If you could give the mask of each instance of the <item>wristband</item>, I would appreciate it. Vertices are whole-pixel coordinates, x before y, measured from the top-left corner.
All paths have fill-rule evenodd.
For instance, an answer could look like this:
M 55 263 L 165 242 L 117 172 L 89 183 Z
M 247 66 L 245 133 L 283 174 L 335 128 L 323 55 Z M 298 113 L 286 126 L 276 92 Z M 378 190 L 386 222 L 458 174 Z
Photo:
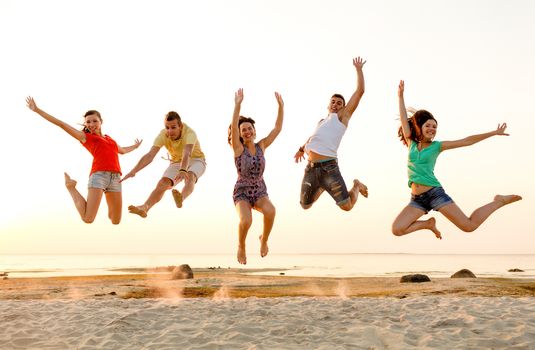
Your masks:
M 299 153 L 300 152 L 304 153 L 304 149 L 302 145 L 299 149 Z
M 187 172 L 185 173 L 189 172 L 187 170 L 182 168 L 182 169 L 179 170 L 179 172 Z

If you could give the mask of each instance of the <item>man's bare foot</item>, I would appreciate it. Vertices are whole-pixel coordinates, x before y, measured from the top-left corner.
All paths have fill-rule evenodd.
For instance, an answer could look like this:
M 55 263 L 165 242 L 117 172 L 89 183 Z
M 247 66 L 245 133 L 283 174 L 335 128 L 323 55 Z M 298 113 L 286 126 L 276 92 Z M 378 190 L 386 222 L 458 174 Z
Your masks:
M 237 255 L 237 259 L 240 264 L 246 264 L 246 251 L 244 246 L 239 246 L 238 248 Z
M 426 221 L 427 225 L 427 229 L 431 230 L 435 235 L 437 239 L 442 239 L 441 233 L 440 232 L 436 227 L 436 219 L 432 217 L 427 220 Z
M 68 189 L 72 189 L 76 187 L 77 181 L 74 180 L 70 178 L 70 177 L 66 172 L 64 173 L 65 179 L 65 184 Z
M 267 240 L 265 241 L 262 239 L 263 235 L 260 235 L 259 237 L 261 245 L 260 249 L 260 253 L 261 257 L 263 257 L 267 256 L 269 250 L 267 242 Z
M 147 216 L 147 212 L 145 206 L 136 206 L 130 205 L 128 208 L 129 212 L 133 214 L 136 214 L 142 217 L 142 218 L 146 218 Z
M 177 208 L 181 208 L 183 203 L 183 199 L 182 195 L 178 190 L 174 189 L 173 188 L 172 193 Z
M 363 184 L 363 183 L 356 179 L 354 179 L 354 186 L 357 190 L 358 188 L 359 193 L 366 198 L 368 197 L 368 190 L 367 186 Z
M 494 197 L 494 201 L 498 202 L 503 206 L 507 205 L 520 200 L 522 199 L 522 197 L 518 195 L 497 195 Z

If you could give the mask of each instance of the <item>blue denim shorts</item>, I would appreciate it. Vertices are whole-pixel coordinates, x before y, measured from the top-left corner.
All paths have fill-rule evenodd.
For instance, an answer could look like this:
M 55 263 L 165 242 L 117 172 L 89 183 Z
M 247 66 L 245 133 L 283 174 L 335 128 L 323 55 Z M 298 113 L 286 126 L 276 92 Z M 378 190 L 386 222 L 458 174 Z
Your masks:
M 341 205 L 348 201 L 350 197 L 346 186 L 339 169 L 336 158 L 328 161 L 313 163 L 309 162 L 305 169 L 305 173 L 302 182 L 300 199 L 301 205 L 310 205 L 316 200 L 323 191 L 327 191 L 336 202 L 337 205 Z
M 106 171 L 97 171 L 90 175 L 88 182 L 88 188 L 96 188 L 101 189 L 105 192 L 121 192 L 122 188 L 122 184 L 120 182 L 121 176 L 119 173 Z
M 442 187 L 434 187 L 429 190 L 425 192 L 418 195 L 411 195 L 411 200 L 409 206 L 417 208 L 427 213 L 432 210 L 438 211 L 442 207 L 453 202 L 452 198 L 446 193 Z

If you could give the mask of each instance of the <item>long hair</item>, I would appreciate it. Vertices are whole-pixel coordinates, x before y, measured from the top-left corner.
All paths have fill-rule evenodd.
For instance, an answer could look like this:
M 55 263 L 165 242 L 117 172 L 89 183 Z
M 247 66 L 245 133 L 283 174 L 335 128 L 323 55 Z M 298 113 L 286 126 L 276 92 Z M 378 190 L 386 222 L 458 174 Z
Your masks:
M 254 130 L 255 128 L 255 121 L 251 118 L 240 116 L 239 119 L 238 126 L 238 130 L 239 132 L 240 125 L 247 122 L 252 124 Z M 232 125 L 229 125 L 228 132 L 228 142 L 232 147 Z M 241 136 L 240 137 L 240 141 L 243 145 L 243 140 Z
M 408 138 L 417 143 L 421 141 L 423 137 L 422 132 L 422 127 L 427 121 L 431 119 L 438 123 L 432 114 L 426 110 L 416 110 L 412 108 L 408 108 L 407 112 L 412 115 L 408 118 L 408 122 L 410 130 L 410 135 Z M 403 131 L 401 126 L 398 130 L 398 136 L 404 145 L 408 147 L 408 144 L 404 136 Z

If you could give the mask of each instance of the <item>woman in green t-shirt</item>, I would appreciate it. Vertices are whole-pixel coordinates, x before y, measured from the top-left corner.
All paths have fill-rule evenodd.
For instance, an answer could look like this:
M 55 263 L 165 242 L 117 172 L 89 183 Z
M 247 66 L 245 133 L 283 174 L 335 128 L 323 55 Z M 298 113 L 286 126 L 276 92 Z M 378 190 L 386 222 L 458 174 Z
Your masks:
M 411 189 L 411 201 L 399 214 L 392 225 L 392 231 L 394 235 L 401 236 L 418 230 L 427 229 L 432 231 L 437 238 L 441 239 L 441 232 L 436 228 L 436 219 L 417 220 L 432 210 L 438 211 L 459 228 L 467 233 L 475 230 L 496 210 L 506 205 L 522 199 L 519 195 L 496 195 L 493 201 L 477 209 L 468 218 L 445 192 L 440 183 L 434 175 L 434 168 L 437 157 L 443 151 L 472 145 L 493 136 L 509 136 L 505 131 L 507 124 L 499 124 L 496 130 L 486 133 L 469 136 L 463 139 L 452 141 L 433 141 L 437 128 L 437 122 L 431 113 L 425 110 L 418 110 L 408 119 L 404 100 L 404 81 L 400 81 L 398 91 L 401 126 L 398 132 L 401 140 L 409 149 L 408 165 L 409 185 Z

